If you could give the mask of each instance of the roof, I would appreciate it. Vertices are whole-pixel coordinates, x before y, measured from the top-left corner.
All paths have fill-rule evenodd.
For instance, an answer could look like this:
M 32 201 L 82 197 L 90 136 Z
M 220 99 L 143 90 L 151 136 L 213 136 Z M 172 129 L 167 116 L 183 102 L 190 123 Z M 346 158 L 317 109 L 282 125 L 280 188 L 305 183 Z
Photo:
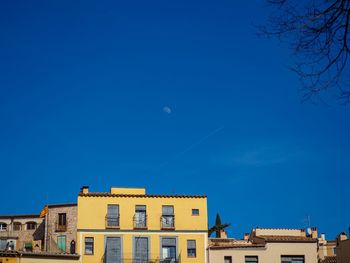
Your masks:
M 66 207 L 78 206 L 77 205 L 77 203 L 65 203 L 61 204 L 48 204 L 47 207 L 50 208 Z
M 59 253 L 39 252 L 28 252 L 16 251 L 12 251 L 0 250 L 0 257 L 20 257 L 41 258 L 52 258 L 76 259 L 78 260 L 80 256 L 77 254 L 69 254 Z
M 263 248 L 266 246 L 263 244 L 259 244 L 253 243 L 249 241 L 245 240 L 240 240 L 225 238 L 213 238 L 209 239 L 209 249 L 225 249 L 244 248 Z
M 337 263 L 337 261 L 336 256 L 327 256 L 322 260 L 319 262 L 323 263 Z
M 17 215 L 0 215 L 0 219 L 19 218 L 38 218 L 41 216 L 38 214 L 19 214 Z
M 254 229 L 269 230 L 299 230 L 304 231 L 304 229 L 296 228 L 269 228 L 257 227 Z
M 266 242 L 310 242 L 312 243 L 317 242 L 317 239 L 310 238 L 310 237 L 301 236 L 297 236 L 279 235 L 260 235 L 255 237 L 255 238 L 259 238 L 264 240 Z
M 144 194 L 114 194 L 107 192 L 98 192 L 84 193 L 80 192 L 79 195 L 79 196 L 84 197 L 119 197 L 138 198 L 207 198 L 207 196 L 205 195 L 164 195 Z

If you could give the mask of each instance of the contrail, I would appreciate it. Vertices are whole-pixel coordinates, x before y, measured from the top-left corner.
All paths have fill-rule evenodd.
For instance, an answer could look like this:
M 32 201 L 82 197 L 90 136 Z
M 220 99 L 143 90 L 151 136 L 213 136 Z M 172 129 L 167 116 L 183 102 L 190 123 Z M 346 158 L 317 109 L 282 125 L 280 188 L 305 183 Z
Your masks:
M 159 166 L 158 169 L 162 168 L 169 164 L 171 161 L 180 157 L 186 153 L 204 142 L 217 133 L 224 129 L 224 126 L 222 126 L 212 131 L 208 134 L 204 136 L 186 148 L 181 152 L 173 156 L 171 159 L 164 163 Z
M 183 151 L 178 154 L 177 157 L 182 155 L 199 145 L 220 131 L 224 129 L 223 125 L 222 127 L 220 127 L 214 130 L 205 136 L 201 138 L 197 141 L 193 143 L 193 144 L 189 146 Z

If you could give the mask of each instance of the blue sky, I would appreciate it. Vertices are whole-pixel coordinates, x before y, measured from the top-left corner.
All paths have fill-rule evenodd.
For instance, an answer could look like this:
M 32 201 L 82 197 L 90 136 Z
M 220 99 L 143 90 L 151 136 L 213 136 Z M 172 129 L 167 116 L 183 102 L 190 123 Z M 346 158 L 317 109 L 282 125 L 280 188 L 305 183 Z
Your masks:
M 263 22 L 269 12 L 261 1 L 16 1 L 1 2 L 0 15 L 0 173 L 2 182 L 0 214 L 39 212 L 45 203 L 75 202 L 80 186 L 89 185 L 92 191 L 108 191 L 110 186 L 145 187 L 149 193 L 206 194 L 208 198 L 210 224 L 214 222 L 216 212 L 220 213 L 222 221 L 231 223 L 229 235 L 239 237 L 253 227 L 304 227 L 306 214 L 311 217 L 311 225 L 315 225 L 330 238 L 347 229 L 350 221 L 349 201 L 350 141 L 349 107 L 333 103 L 329 106 L 307 102 L 301 103 L 298 78 L 286 68 L 292 61 L 288 47 L 274 40 L 257 37 L 253 24 Z

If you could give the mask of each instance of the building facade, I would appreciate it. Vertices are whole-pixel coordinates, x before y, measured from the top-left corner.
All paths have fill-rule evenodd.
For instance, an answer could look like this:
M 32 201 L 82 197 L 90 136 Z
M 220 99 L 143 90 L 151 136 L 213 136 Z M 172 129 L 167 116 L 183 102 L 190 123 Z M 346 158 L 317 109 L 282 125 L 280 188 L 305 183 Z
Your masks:
M 145 189 L 133 188 L 111 188 L 109 193 L 89 192 L 88 187 L 83 187 L 78 197 L 77 251 L 81 256 L 82 263 L 109 263 L 134 262 L 138 263 L 145 262 L 162 262 L 203 263 L 208 261 L 206 252 L 208 236 L 207 207 L 207 196 L 171 195 L 152 195 L 146 194 Z
M 336 240 L 327 240 L 325 235 L 323 232 L 318 239 L 318 244 L 319 248 L 318 251 L 319 261 L 321 262 L 325 261 L 325 263 L 328 261 L 333 260 L 336 256 L 336 244 L 337 244 Z
M 41 250 L 41 244 L 44 237 L 44 222 L 42 218 L 40 218 L 39 214 L 30 214 L 26 215 L 0 215 L 0 250 L 32 251 Z
M 308 237 L 303 229 L 273 229 L 257 228 L 252 230 L 250 234 L 245 236 L 245 239 L 240 240 L 227 238 L 210 239 L 208 249 L 209 263 L 266 263 L 318 263 L 317 246 L 317 238 L 313 236 Z
M 45 217 L 45 237 L 44 248 L 43 250 L 47 252 L 57 253 L 76 254 L 76 245 L 77 207 L 77 203 L 70 203 L 68 204 L 55 204 L 46 206 L 41 213 L 42 216 Z
M 350 261 L 350 240 L 344 232 L 343 232 L 339 234 L 336 241 L 337 241 L 336 256 L 336 262 L 339 263 L 349 263 Z M 349 230 L 349 237 L 350 235 L 350 228 Z

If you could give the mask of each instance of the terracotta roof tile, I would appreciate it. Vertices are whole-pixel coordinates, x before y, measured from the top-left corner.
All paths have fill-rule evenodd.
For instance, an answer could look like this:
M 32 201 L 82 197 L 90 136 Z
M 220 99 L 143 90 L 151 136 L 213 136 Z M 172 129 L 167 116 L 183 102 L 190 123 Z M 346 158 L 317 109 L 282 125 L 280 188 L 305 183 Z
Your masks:
M 139 198 L 207 198 L 207 196 L 203 195 L 163 195 L 143 194 L 114 194 L 107 192 L 92 192 L 90 193 L 79 193 L 79 196 L 84 197 L 120 197 Z
M 229 239 L 229 238 L 224 239 L 220 238 L 213 238 L 209 240 L 209 248 L 212 249 L 222 249 L 241 248 L 263 248 L 264 246 L 264 244 L 258 244 L 254 243 L 244 240 Z
M 321 263 L 337 263 L 337 261 L 336 256 L 326 256 L 322 261 L 321 259 Z
M 17 215 L 0 215 L 0 219 L 16 218 L 38 218 L 41 216 L 38 214 L 19 214 Z
M 256 237 L 259 238 L 261 238 L 265 240 L 267 242 L 317 242 L 317 239 L 309 238 L 311 237 L 300 236 L 296 236 L 278 235 L 260 235 Z

